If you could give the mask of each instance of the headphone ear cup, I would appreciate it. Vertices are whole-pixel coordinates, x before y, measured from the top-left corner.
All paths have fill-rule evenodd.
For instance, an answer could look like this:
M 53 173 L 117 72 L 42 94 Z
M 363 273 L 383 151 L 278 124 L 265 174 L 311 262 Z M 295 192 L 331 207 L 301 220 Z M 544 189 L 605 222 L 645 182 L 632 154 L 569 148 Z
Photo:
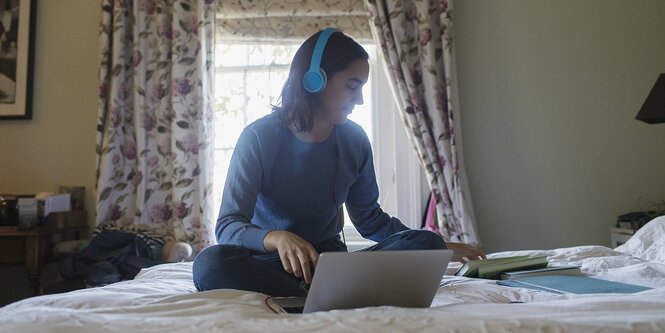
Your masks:
M 308 70 L 302 77 L 303 88 L 308 92 L 313 93 L 318 93 L 324 90 L 327 81 L 326 74 L 321 67 L 321 62 L 326 44 L 331 35 L 338 30 L 333 28 L 327 28 L 322 30 L 313 48 L 310 65 Z
M 311 93 L 317 93 L 323 91 L 325 87 L 327 82 L 327 78 L 325 72 L 322 68 L 317 71 L 307 71 L 303 77 L 303 85 L 305 90 Z

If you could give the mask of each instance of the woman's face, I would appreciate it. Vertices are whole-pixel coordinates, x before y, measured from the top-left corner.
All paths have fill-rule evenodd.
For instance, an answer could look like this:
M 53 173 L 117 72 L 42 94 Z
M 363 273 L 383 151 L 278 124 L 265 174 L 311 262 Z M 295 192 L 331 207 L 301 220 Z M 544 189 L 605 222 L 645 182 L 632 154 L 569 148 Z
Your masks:
M 369 65 L 367 60 L 359 59 L 352 62 L 350 66 L 328 78 L 326 86 L 319 96 L 319 100 L 323 109 L 314 116 L 332 124 L 342 124 L 347 121 L 347 116 L 351 113 L 355 105 L 363 105 L 363 101 L 362 88 L 368 79 L 369 71 Z

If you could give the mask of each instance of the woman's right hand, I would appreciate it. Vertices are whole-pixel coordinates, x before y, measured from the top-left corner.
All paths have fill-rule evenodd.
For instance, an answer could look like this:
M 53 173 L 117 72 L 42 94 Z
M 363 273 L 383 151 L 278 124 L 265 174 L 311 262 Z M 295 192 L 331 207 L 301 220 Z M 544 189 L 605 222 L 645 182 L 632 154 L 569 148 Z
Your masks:
M 278 251 L 283 266 L 286 271 L 293 274 L 297 277 L 303 277 L 306 283 L 311 284 L 313 269 L 316 265 L 319 256 L 313 246 L 298 235 L 288 231 L 273 230 L 266 235 L 263 241 L 265 249 L 269 252 Z

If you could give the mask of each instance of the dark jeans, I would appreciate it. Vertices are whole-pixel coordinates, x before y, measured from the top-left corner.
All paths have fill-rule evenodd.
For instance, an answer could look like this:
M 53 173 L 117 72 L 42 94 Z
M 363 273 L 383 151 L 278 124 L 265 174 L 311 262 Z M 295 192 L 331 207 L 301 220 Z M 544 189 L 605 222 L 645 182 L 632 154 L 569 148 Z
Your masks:
M 202 291 L 216 289 L 235 289 L 259 292 L 273 296 L 305 296 L 307 287 L 303 280 L 284 270 L 277 252 L 265 254 L 253 254 L 250 250 L 238 246 L 224 245 L 215 245 L 205 249 L 197 255 L 193 264 L 193 279 L 197 290 Z M 446 245 L 441 236 L 426 230 L 406 230 L 395 234 L 372 246 L 359 251 L 406 250 L 445 249 Z M 318 253 L 340 251 L 347 251 L 346 245 L 338 237 L 313 245 Z

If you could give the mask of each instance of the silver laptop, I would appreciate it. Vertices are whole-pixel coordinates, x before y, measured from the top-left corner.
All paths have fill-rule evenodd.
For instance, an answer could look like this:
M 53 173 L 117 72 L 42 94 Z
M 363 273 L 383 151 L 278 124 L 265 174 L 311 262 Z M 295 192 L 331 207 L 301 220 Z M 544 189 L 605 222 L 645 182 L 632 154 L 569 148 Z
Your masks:
M 406 250 L 402 251 L 344 252 L 327 252 L 320 255 L 307 297 L 275 297 L 268 300 L 276 311 L 284 313 L 307 313 L 340 309 L 347 309 L 377 306 L 392 306 L 422 308 L 430 306 L 452 255 L 452 250 Z

